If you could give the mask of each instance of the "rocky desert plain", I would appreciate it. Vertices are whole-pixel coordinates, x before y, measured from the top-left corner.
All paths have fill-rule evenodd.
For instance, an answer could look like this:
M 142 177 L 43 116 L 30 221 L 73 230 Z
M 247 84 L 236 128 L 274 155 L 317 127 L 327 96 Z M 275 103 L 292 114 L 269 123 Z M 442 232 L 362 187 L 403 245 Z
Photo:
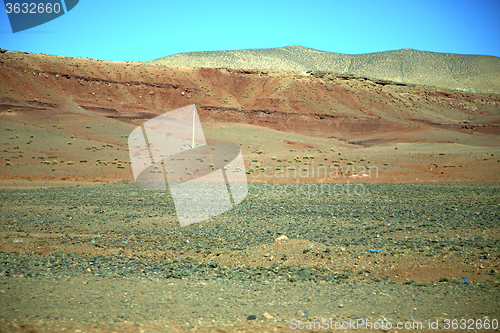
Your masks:
M 0 278 L 0 332 L 293 332 L 374 331 L 407 332 L 499 330 L 500 312 L 500 91 L 488 87 L 488 75 L 474 87 L 459 89 L 430 81 L 432 68 L 425 74 L 425 81 L 381 78 L 313 69 L 250 68 L 186 66 L 156 62 L 117 62 L 0 50 Z M 249 190 L 245 200 L 229 212 L 181 229 L 169 191 L 142 190 L 134 182 L 128 149 L 128 135 L 139 125 L 161 114 L 195 103 L 207 142 L 223 141 L 238 144 L 243 154 Z M 500 71 L 499 59 L 492 56 L 492 74 Z M 469 73 L 458 73 L 457 82 Z

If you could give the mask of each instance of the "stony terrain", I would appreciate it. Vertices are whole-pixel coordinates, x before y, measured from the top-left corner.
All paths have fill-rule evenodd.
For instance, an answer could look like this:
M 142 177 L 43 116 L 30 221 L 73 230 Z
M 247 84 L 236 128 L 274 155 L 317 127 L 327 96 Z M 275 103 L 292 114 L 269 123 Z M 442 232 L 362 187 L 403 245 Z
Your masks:
M 29 54 L 0 50 L 0 321 L 0 332 L 188 332 L 245 332 L 298 331 L 293 326 L 325 320 L 340 323 L 361 320 L 382 323 L 428 324 L 437 320 L 443 329 L 447 319 L 478 319 L 486 324 L 499 319 L 499 231 L 500 99 L 498 93 L 476 93 L 397 82 L 387 78 L 320 72 L 177 67 Z M 235 142 L 242 150 L 250 195 L 232 210 L 204 222 L 180 228 L 170 193 L 137 188 L 128 159 L 128 136 L 135 127 L 158 115 L 189 104 L 196 104 L 207 140 Z
M 290 320 L 313 321 L 324 318 L 340 321 L 359 319 L 375 321 L 419 321 L 452 318 L 500 318 L 499 310 L 491 305 L 500 302 L 499 186 L 366 184 L 362 195 L 318 194 L 308 198 L 306 190 L 291 191 L 285 196 L 266 190 L 265 184 L 252 184 L 248 198 L 233 210 L 205 222 L 180 229 L 169 193 L 140 189 L 134 184 L 96 184 L 71 187 L 1 191 L 0 282 L 3 304 L 0 309 L 1 327 L 12 327 L 14 321 L 38 324 L 40 329 L 58 326 L 77 329 L 84 324 L 98 324 L 98 330 L 135 323 L 148 329 L 195 330 L 216 325 L 228 328 L 251 322 L 247 317 L 256 315 L 255 324 L 263 323 L 263 331 L 279 326 L 284 330 L 290 329 Z M 285 234 L 288 240 L 275 241 Z

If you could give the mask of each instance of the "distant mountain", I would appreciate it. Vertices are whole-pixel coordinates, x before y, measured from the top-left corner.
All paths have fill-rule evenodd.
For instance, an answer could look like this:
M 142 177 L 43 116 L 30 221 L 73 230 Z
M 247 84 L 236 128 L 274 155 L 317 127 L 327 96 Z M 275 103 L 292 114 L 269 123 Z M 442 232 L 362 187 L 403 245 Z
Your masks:
M 287 46 L 280 48 L 197 52 L 181 53 L 161 58 L 148 62 L 152 64 L 187 67 L 217 67 L 301 71 L 325 71 L 338 74 L 346 74 L 394 81 L 413 84 L 420 84 L 460 90 L 478 93 L 500 93 L 500 58 L 492 56 L 474 55 L 466 55 L 428 52 L 409 49 L 354 55 L 327 52 L 299 46 Z

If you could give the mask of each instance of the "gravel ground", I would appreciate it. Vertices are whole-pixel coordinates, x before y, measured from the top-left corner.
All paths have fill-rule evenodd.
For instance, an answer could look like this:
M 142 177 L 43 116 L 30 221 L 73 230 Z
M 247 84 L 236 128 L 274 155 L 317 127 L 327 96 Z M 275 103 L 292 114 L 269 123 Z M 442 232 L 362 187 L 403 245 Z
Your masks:
M 233 210 L 204 222 L 181 228 L 176 218 L 172 199 L 167 192 L 140 189 L 134 184 L 93 184 L 71 187 L 0 191 L 0 214 L 0 331 L 23 331 L 15 322 L 22 322 L 35 331 L 50 330 L 58 325 L 76 329 L 104 331 L 128 322 L 150 329 L 178 331 L 244 325 L 249 331 L 290 330 L 290 320 L 309 321 L 328 319 L 339 321 L 359 319 L 385 322 L 439 320 L 442 324 L 446 318 L 500 319 L 500 289 L 499 258 L 500 185 L 456 185 L 360 184 L 343 193 L 321 192 L 321 184 L 281 185 L 251 184 L 248 197 Z M 424 266 L 422 281 L 394 277 L 394 270 L 417 269 Z M 278 246 L 274 239 L 285 234 L 290 240 Z M 258 328 L 259 323 L 271 325 Z M 85 324 L 99 324 L 89 328 Z
M 361 195 L 334 192 L 320 194 L 320 186 L 315 184 L 297 184 L 251 184 L 249 195 L 244 202 L 231 211 L 205 222 L 181 228 L 176 217 L 172 197 L 166 192 L 140 189 L 134 183 L 126 184 L 100 184 L 62 188 L 1 191 L 1 220 L 0 231 L 103 234 L 112 232 L 113 238 L 100 240 L 102 246 L 114 241 L 122 242 L 124 237 L 141 249 L 149 245 L 139 238 L 148 236 L 162 238 L 153 247 L 163 250 L 171 248 L 181 249 L 185 247 L 242 249 L 271 241 L 283 234 L 289 237 L 313 240 L 328 245 L 365 245 L 372 248 L 409 249 L 435 245 L 434 241 L 412 237 L 399 241 L 389 240 L 391 233 L 404 231 L 413 236 L 420 233 L 432 234 L 439 231 L 468 230 L 481 231 L 499 227 L 500 186 L 456 185 L 358 184 L 358 191 Z M 498 239 L 489 240 L 487 236 L 467 237 L 462 240 L 440 239 L 437 245 L 483 248 L 487 246 L 494 248 L 499 246 Z M 286 189 L 288 194 L 279 194 Z

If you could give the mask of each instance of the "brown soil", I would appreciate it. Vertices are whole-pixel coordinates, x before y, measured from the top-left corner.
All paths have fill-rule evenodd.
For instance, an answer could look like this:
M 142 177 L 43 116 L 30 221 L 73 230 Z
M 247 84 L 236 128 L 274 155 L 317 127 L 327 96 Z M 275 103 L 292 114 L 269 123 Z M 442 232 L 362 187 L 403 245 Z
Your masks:
M 300 72 L 259 71 L 255 70 L 167 67 L 133 63 L 113 62 L 10 52 L 0 53 L 0 129 L 3 151 L 0 155 L 0 189 L 14 189 L 76 185 L 91 182 L 134 182 L 128 159 L 126 136 L 137 126 L 158 115 L 189 104 L 196 104 L 208 141 L 227 141 L 241 144 L 247 170 L 265 167 L 265 173 L 249 173 L 248 182 L 348 182 L 467 184 L 498 184 L 500 180 L 500 97 L 494 94 L 482 95 L 418 86 L 380 84 L 361 78 L 319 78 Z M 347 268 L 358 271 L 366 270 L 378 277 L 388 277 L 398 283 L 408 279 L 427 284 L 447 275 L 489 281 L 495 278 L 487 273 L 498 267 L 498 261 L 469 261 L 465 253 L 453 253 L 440 258 L 408 255 L 397 257 L 346 259 L 342 255 L 346 248 L 333 248 L 334 259 L 327 261 L 302 251 L 306 245 L 321 248 L 323 244 L 302 240 L 291 240 L 249 248 L 245 253 L 223 253 L 215 259 L 225 266 L 257 266 L 271 263 L 285 255 L 291 265 L 315 265 L 335 271 Z M 76 235 L 0 232 L 0 251 L 40 251 L 48 254 L 60 249 L 64 252 L 113 254 L 120 248 L 100 248 L 78 244 L 61 246 L 57 240 Z M 0 324 L 0 331 L 11 332 L 56 331 L 143 332 L 161 330 L 155 323 L 120 323 L 111 328 L 100 325 L 47 322 L 21 323 L 9 320 Z M 260 322 L 215 328 L 198 327 L 196 332 L 248 332 L 291 331 L 287 323 Z M 339 165 L 335 173 L 280 176 L 276 169 L 286 166 L 302 167 L 309 161 L 313 167 Z M 213 259 L 194 252 L 178 253 L 126 250 L 154 258 L 191 257 L 201 261 Z M 353 170 L 367 166 L 373 168 L 369 176 L 362 177 Z M 169 325 L 169 332 L 183 332 L 189 330 L 179 325 Z M 498 239 L 500 230 L 489 230 L 491 238 Z M 121 161 L 126 168 L 116 168 Z M 303 159 L 312 154 L 315 159 Z M 13 239 L 24 240 L 14 244 Z

